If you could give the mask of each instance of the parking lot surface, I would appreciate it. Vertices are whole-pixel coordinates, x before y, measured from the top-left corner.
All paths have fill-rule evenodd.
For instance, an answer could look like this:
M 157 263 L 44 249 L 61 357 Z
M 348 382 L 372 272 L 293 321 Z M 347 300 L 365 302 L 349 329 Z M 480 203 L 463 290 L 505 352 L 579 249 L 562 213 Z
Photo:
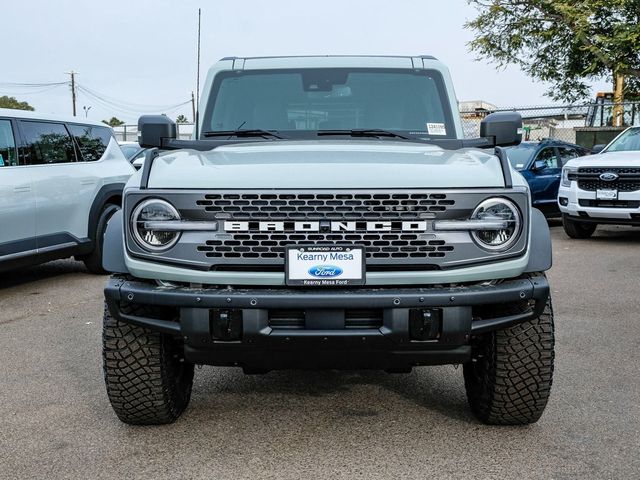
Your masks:
M 106 278 L 88 275 L 81 263 L 67 260 L 0 275 L 0 478 L 350 478 L 617 478 L 640 477 L 640 229 L 600 228 L 591 240 L 569 240 L 557 225 L 553 230 L 555 264 L 549 275 L 552 287 L 556 324 L 556 369 L 551 400 L 541 421 L 529 427 L 487 427 L 475 421 L 467 407 L 461 369 L 451 366 L 414 369 L 410 375 L 393 375 L 382 372 L 273 372 L 263 376 L 246 376 L 238 369 L 197 369 L 191 406 L 176 424 L 160 427 L 131 427 L 120 423 L 111 410 L 104 389 L 101 366 L 101 341 L 102 289 Z

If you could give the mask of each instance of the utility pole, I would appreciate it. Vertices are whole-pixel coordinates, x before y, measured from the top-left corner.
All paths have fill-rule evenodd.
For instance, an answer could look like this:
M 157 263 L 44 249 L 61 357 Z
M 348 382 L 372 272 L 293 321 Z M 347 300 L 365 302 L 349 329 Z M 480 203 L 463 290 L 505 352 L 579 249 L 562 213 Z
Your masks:
M 74 118 L 76 115 L 76 94 L 75 75 L 78 73 L 73 71 L 68 72 L 64 72 L 69 75 L 70 75 L 71 79 L 72 104 L 72 110 Z
M 193 123 L 195 124 L 196 118 L 196 113 L 195 98 L 193 90 L 191 93 L 192 112 Z
M 198 19 L 197 42 L 197 68 L 196 91 L 196 102 L 199 106 L 200 80 L 200 60 L 201 38 L 201 10 L 199 7 L 198 12 Z M 198 123 L 198 119 L 194 112 L 194 126 L 196 139 L 198 136 L 199 127 Z

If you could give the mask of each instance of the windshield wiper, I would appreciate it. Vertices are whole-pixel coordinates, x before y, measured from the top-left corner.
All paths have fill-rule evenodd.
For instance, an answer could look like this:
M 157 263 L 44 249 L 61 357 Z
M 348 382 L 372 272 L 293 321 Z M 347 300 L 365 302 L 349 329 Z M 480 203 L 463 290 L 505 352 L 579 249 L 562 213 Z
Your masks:
M 260 137 L 267 138 L 267 137 L 279 139 L 285 139 L 282 136 L 272 131 L 257 129 L 248 129 L 244 130 L 215 131 L 207 131 L 202 134 L 206 137 L 215 137 L 219 136 L 230 137 Z
M 398 138 L 406 140 L 414 140 L 415 137 L 408 136 L 393 131 L 380 129 L 357 129 L 337 130 L 331 129 L 333 130 L 319 130 L 317 133 L 318 136 L 337 136 L 346 135 L 354 137 L 385 137 Z

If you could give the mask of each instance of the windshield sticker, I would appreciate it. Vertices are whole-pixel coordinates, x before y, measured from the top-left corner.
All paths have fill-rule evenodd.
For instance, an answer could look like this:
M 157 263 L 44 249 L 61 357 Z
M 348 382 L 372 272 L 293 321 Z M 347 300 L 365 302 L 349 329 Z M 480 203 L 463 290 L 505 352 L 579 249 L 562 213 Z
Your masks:
M 427 130 L 429 135 L 443 135 L 441 136 L 447 135 L 446 131 L 446 127 L 444 123 L 427 123 Z
M 516 167 L 518 169 L 523 168 L 524 166 L 524 164 L 517 164 Z

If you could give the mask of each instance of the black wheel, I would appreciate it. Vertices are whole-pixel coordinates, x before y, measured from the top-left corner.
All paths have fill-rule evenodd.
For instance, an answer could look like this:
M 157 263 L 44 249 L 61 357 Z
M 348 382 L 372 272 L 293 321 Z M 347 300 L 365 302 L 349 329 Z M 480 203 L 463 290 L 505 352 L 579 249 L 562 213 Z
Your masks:
M 566 234 L 570 237 L 576 239 L 585 239 L 590 237 L 595 231 L 597 227 L 597 224 L 577 221 L 570 218 L 566 215 L 563 215 L 562 219 L 563 223 L 563 227 Z
M 113 318 L 105 305 L 103 325 L 103 367 L 107 393 L 111 404 L 119 419 L 127 424 L 148 425 L 155 425 L 172 423 L 179 417 L 189 404 L 193 380 L 194 365 L 184 361 L 182 345 L 173 337 L 121 322 Z M 143 317 L 146 309 L 134 306 L 127 306 L 127 312 Z
M 96 226 L 95 239 L 95 243 L 93 251 L 87 255 L 81 258 L 88 270 L 94 274 L 107 274 L 102 265 L 102 257 L 105 231 L 106 231 L 107 224 L 112 215 L 116 213 L 120 208 L 118 205 L 108 204 L 103 209 L 100 215 Z
M 473 349 L 472 361 L 464 365 L 464 378 L 468 401 L 475 416 L 484 423 L 499 425 L 520 425 L 534 423 L 540 418 L 546 406 L 551 389 L 554 363 L 554 327 L 552 306 L 549 298 L 543 313 L 536 319 L 502 330 L 483 335 Z

